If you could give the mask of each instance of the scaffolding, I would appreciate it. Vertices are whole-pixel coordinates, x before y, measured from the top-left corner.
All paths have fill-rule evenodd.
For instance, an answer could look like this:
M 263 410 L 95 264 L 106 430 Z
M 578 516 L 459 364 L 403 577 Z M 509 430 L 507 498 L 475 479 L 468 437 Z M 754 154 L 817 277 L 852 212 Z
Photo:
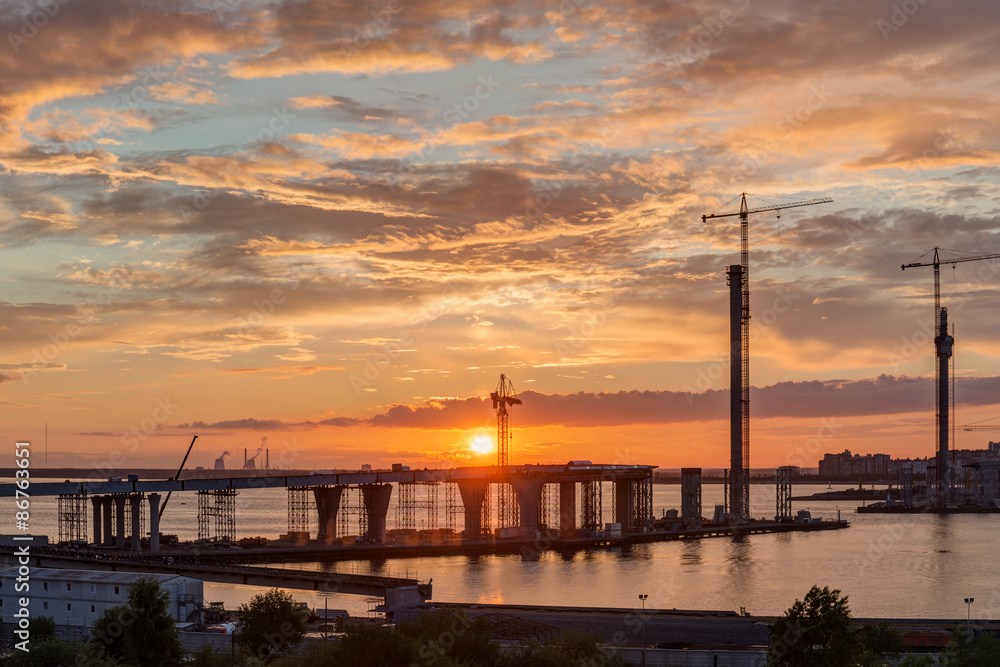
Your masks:
M 481 536 L 486 536 L 492 534 L 492 519 L 491 515 L 492 511 L 491 502 L 491 497 L 489 485 L 487 485 L 487 490 L 484 495 L 481 514 L 481 519 L 480 532 Z
M 457 491 L 458 485 L 452 482 L 445 483 L 446 493 L 446 528 L 454 532 L 459 530 L 459 526 L 464 526 L 464 506 Z M 463 517 L 460 521 L 459 514 Z
M 603 521 L 602 498 L 602 484 L 600 480 L 581 482 L 582 500 L 582 528 L 585 530 L 601 530 Z M 612 499 L 614 502 L 614 494 L 612 494 Z
M 146 513 L 142 510 L 146 497 L 144 493 L 139 493 L 140 503 L 140 508 L 139 517 L 140 525 L 139 530 L 140 538 L 146 535 Z M 132 531 L 132 506 L 131 497 L 135 494 L 130 494 L 124 506 L 124 512 L 126 531 Z M 117 505 L 116 507 L 114 511 L 117 512 Z
M 345 487 L 341 496 L 340 507 L 338 511 L 338 536 L 345 536 L 352 535 L 350 528 L 356 522 L 358 529 L 356 536 L 363 536 L 367 533 L 368 527 L 367 514 L 363 497 L 363 493 L 361 487 Z
M 426 481 L 419 484 L 425 488 L 425 498 L 422 502 L 425 511 L 426 529 L 431 530 L 436 530 L 439 528 L 438 509 L 438 499 L 439 483 L 435 481 Z
M 309 517 L 310 508 L 314 501 L 310 492 L 311 488 L 307 486 L 290 486 L 287 490 L 288 534 L 308 534 L 310 525 Z
M 903 464 L 900 468 L 900 477 L 899 481 L 900 497 L 901 505 L 910 506 L 913 504 L 913 468 L 912 464 Z
M 559 511 L 560 511 L 559 490 L 559 484 L 548 483 L 542 485 L 539 507 L 538 524 L 539 528 L 543 528 L 558 529 L 560 524 Z
M 792 482 L 791 484 L 793 466 L 782 466 L 777 468 L 776 473 L 776 483 L 777 487 L 776 502 L 776 521 L 787 521 L 792 519 Z
M 633 526 L 647 526 L 653 521 L 652 490 L 652 477 L 651 476 L 636 481 L 634 491 Z
M 87 496 L 85 491 L 81 493 L 69 494 L 59 494 L 58 499 L 58 530 L 60 543 L 71 542 L 87 542 L 87 510 L 86 506 Z
M 238 491 L 231 488 L 223 489 L 198 491 L 198 539 L 212 541 L 218 543 L 234 543 L 236 539 L 236 498 Z
M 406 530 L 415 530 L 415 507 L 416 503 L 415 482 L 399 482 L 398 487 L 399 496 L 396 507 L 396 525 L 397 529 Z

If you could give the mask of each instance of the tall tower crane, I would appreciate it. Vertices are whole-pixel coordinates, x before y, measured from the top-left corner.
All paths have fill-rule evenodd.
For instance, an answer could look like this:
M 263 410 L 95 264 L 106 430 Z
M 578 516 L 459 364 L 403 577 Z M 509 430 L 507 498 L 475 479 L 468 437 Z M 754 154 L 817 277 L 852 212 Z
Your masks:
M 943 507 L 949 503 L 951 499 L 949 443 L 949 407 L 948 362 L 953 353 L 954 338 L 947 333 L 947 310 L 941 307 L 940 292 L 940 265 L 1000 258 L 1000 253 L 981 254 L 942 259 L 940 255 L 941 248 L 934 247 L 932 261 L 928 262 L 916 262 L 902 265 L 901 269 L 933 266 L 934 286 L 934 326 L 936 334 L 934 340 L 937 360 L 935 368 L 936 444 L 937 474 L 937 505 Z
M 497 389 L 489 395 L 493 402 L 493 407 L 497 413 L 497 445 L 498 465 L 504 478 L 508 477 L 506 468 L 509 464 L 509 446 L 510 442 L 509 423 L 509 406 L 522 404 L 521 399 L 517 397 L 510 379 L 501 374 Z M 519 522 L 517 514 L 518 510 L 513 488 L 509 482 L 506 481 L 498 485 L 497 500 L 497 524 L 498 528 L 517 526 Z
M 737 308 L 731 301 L 731 459 L 729 497 L 730 514 L 742 520 L 748 520 L 750 516 L 749 413 L 750 384 L 749 379 L 749 334 L 750 312 L 749 287 L 749 214 L 770 211 L 780 212 L 785 209 L 833 202 L 830 198 L 803 200 L 751 208 L 747 204 L 747 192 L 740 194 L 740 208 L 738 212 L 705 214 L 701 217 L 703 222 L 717 218 L 739 216 L 741 235 L 741 264 L 737 267 L 732 265 L 727 272 L 731 288 L 735 288 L 734 281 L 738 282 L 740 289 L 740 302 Z M 738 322 L 734 315 L 738 313 Z

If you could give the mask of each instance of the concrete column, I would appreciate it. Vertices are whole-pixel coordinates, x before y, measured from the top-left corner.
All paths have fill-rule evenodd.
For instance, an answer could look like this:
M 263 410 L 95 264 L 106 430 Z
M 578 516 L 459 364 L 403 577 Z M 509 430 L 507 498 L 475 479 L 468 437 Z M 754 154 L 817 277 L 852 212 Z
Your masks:
M 635 500 L 635 484 L 634 480 L 621 480 L 614 482 L 615 504 L 616 513 L 614 519 L 615 522 L 620 523 L 623 531 L 633 526 L 632 518 L 634 514 Z
M 560 485 L 560 530 L 575 530 L 577 510 L 576 501 L 576 482 L 562 482 Z
M 520 478 L 514 477 L 511 483 L 518 502 L 519 512 L 519 526 L 530 531 L 538 531 L 538 514 L 542 488 L 544 484 L 544 479 L 528 478 Z
M 160 495 L 154 493 L 147 496 L 149 503 L 150 546 L 150 552 L 159 552 L 159 509 Z
M 141 551 L 141 527 L 142 499 L 139 494 L 130 494 L 129 499 L 132 513 L 131 520 L 132 539 L 131 540 L 131 550 L 136 552 Z
M 361 486 L 368 527 L 365 537 L 379 544 L 384 543 L 386 538 L 386 518 L 393 486 L 389 484 L 363 484 Z
M 468 539 L 477 539 L 481 537 L 483 503 L 488 489 L 488 483 L 483 481 L 458 481 L 457 483 L 464 507 L 464 514 L 465 522 L 464 537 Z
M 95 495 L 96 496 L 91 496 L 93 520 L 93 545 L 97 546 L 101 544 L 102 540 L 102 507 L 103 497 Z
M 316 503 L 319 525 L 317 539 L 332 543 L 337 537 L 337 518 L 343 492 L 346 487 L 342 485 L 330 487 L 312 487 Z
M 113 528 L 112 521 L 112 510 L 113 496 L 107 495 L 102 498 L 103 506 L 103 514 L 104 532 L 103 545 L 109 547 L 114 546 Z
M 117 549 L 125 549 L 125 512 L 126 496 L 122 494 L 115 494 L 114 499 L 116 514 L 116 534 L 115 545 Z

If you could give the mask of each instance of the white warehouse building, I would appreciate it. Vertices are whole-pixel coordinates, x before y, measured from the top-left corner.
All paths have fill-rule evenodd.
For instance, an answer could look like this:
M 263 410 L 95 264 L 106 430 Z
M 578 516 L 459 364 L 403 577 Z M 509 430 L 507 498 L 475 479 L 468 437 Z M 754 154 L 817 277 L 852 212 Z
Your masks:
M 171 574 L 112 572 L 50 568 L 31 568 L 28 592 L 18 592 L 14 589 L 19 568 L 11 567 L 0 571 L 0 613 L 3 623 L 16 623 L 14 615 L 19 609 L 19 598 L 28 597 L 31 617 L 51 616 L 57 625 L 81 628 L 91 627 L 97 619 L 101 618 L 106 610 L 127 603 L 129 586 L 140 578 L 147 577 L 156 580 L 170 596 L 169 609 L 177 623 L 198 621 L 197 615 L 203 604 L 204 585 L 202 580 Z

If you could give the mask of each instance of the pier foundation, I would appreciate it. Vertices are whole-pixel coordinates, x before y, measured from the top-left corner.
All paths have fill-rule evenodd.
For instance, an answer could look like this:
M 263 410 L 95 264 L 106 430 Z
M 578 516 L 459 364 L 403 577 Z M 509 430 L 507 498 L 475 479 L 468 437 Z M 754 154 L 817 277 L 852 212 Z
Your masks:
M 541 479 L 516 477 L 511 480 L 519 511 L 519 527 L 533 534 L 538 528 L 539 507 L 544 481 Z
M 559 529 L 565 531 L 571 531 L 576 529 L 576 516 L 577 512 L 576 501 L 576 486 L 575 482 L 562 482 L 560 485 L 559 497 L 560 513 L 560 518 Z
M 681 518 L 687 528 L 701 527 L 702 523 L 702 468 L 681 468 L 681 483 L 682 503 Z
M 102 509 L 103 497 L 95 495 L 96 496 L 91 496 L 93 520 L 93 545 L 97 546 L 101 544 L 102 540 Z
M 150 536 L 150 552 L 159 552 L 159 537 L 160 533 L 159 528 L 159 510 L 160 494 L 152 493 L 147 496 L 149 502 Z
M 142 496 L 139 494 L 130 494 L 129 499 L 131 506 L 131 527 L 132 531 L 131 546 L 131 550 L 137 552 L 141 550 L 141 529 L 142 507 Z
M 337 516 L 341 503 L 341 499 L 345 486 L 339 485 L 330 487 L 312 487 L 316 503 L 319 524 L 318 529 L 317 539 L 331 544 L 337 537 Z
M 112 521 L 112 509 L 113 497 L 109 495 L 102 496 L 103 524 L 104 533 L 103 536 L 103 546 L 110 547 L 114 546 L 113 528 Z
M 374 542 L 380 544 L 384 543 L 386 538 L 386 519 L 393 486 L 389 484 L 360 484 L 363 495 L 368 528 L 365 537 Z
M 479 539 L 482 535 L 482 522 L 483 506 L 488 490 L 487 482 L 471 481 L 458 481 L 457 485 L 464 505 L 464 538 L 469 539 Z
M 125 511 L 126 495 L 117 493 L 114 497 L 116 526 L 115 547 L 121 550 L 125 550 Z

